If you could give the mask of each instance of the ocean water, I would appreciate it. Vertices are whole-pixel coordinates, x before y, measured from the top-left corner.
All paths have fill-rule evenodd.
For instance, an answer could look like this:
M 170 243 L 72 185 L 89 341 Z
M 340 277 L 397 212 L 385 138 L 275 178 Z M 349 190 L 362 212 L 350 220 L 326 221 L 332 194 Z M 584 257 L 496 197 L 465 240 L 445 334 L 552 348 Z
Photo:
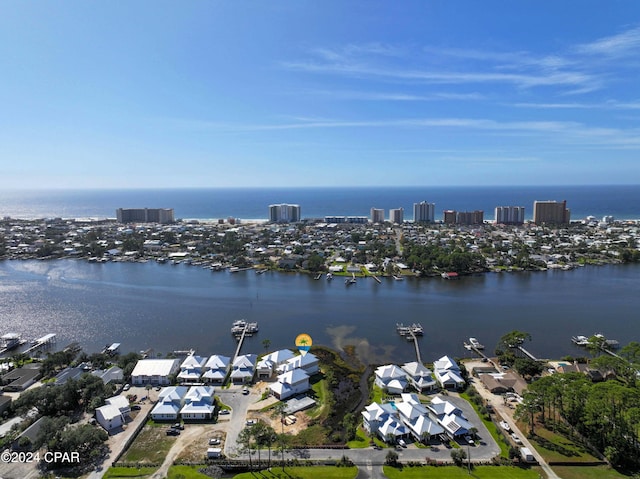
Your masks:
M 0 215 L 27 219 L 52 217 L 75 218 L 115 218 L 116 208 L 174 208 L 176 218 L 193 219 L 212 219 L 232 217 L 243 219 L 264 219 L 268 217 L 268 205 L 275 203 L 300 204 L 303 218 L 321 218 L 327 215 L 346 215 L 369 216 L 371 207 L 384 208 L 386 218 L 390 208 L 404 208 L 406 221 L 413 219 L 413 204 L 422 201 L 435 203 L 437 219 L 442 219 L 442 210 L 451 209 L 460 211 L 483 210 L 485 220 L 493 220 L 495 206 L 525 206 L 525 218 L 532 219 L 534 200 L 566 200 L 573 221 L 591 215 L 598 218 L 609 214 L 618 219 L 640 219 L 640 185 L 593 185 L 587 186 L 466 187 L 430 187 L 248 188 L 102 190 L 61 190 L 43 191 L 7 190 L 0 192 Z

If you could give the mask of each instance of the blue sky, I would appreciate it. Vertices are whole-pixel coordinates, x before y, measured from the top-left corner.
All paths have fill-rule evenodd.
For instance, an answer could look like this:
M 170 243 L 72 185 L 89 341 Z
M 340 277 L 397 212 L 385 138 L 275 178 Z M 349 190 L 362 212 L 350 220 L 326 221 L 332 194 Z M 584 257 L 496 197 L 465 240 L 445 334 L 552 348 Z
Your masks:
M 219 1 L 55 2 L 14 0 L 0 3 L 0 152 L 2 188 L 108 188 L 242 186 L 600 184 L 640 184 L 640 1 L 401 1 Z

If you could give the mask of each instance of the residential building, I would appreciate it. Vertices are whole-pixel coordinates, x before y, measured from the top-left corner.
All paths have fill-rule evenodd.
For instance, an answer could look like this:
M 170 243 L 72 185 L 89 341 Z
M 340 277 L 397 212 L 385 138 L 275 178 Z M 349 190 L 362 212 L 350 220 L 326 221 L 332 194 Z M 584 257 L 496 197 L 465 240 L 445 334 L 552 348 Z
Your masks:
M 319 366 L 319 358 L 312 353 L 308 353 L 305 355 L 298 355 L 288 360 L 277 368 L 279 372 L 283 373 L 298 368 L 303 370 L 310 376 L 312 376 L 320 371 Z
M 180 366 L 180 371 L 177 376 L 178 382 L 195 382 L 199 381 L 201 376 L 204 371 L 204 367 L 207 359 L 193 354 L 188 356 L 187 356 Z
M 301 218 L 301 210 L 299 205 L 291 204 L 273 204 L 269 206 L 269 218 L 270 222 L 279 223 L 284 223 L 299 222 Z
M 124 416 L 118 407 L 114 405 L 107 404 L 107 405 L 97 408 L 96 407 L 95 413 L 96 419 L 101 426 L 108 432 L 110 432 L 121 427 L 125 424 L 125 420 Z
M 369 220 L 367 216 L 325 216 L 324 219 L 325 223 L 332 224 L 367 224 Z
M 384 390 L 391 394 L 400 394 L 404 392 L 408 385 L 406 374 L 401 368 L 392 364 L 379 366 L 375 371 L 375 384 Z
M 177 359 L 143 359 L 138 361 L 132 373 L 131 379 L 132 385 L 143 385 L 147 384 L 160 385 L 170 385 L 170 376 L 176 374 L 179 368 L 179 363 Z
M 222 385 L 229 369 L 230 358 L 222 355 L 212 355 L 208 360 L 204 366 L 204 372 L 202 376 L 202 380 L 207 383 L 217 384 Z
M 464 387 L 465 381 L 462 377 L 460 368 L 454 360 L 448 356 L 444 356 L 433 363 L 434 373 L 436 379 L 444 389 L 458 389 Z
M 257 363 L 257 373 L 258 377 L 263 379 L 270 378 L 278 367 L 284 364 L 289 360 L 293 359 L 294 355 L 292 351 L 288 349 L 283 349 L 285 350 L 276 351 L 266 355 Z
M 457 212 L 454 210 L 444 210 L 443 213 L 443 222 L 446 224 L 456 224 L 457 218 Z
M 499 224 L 512 225 L 516 225 L 523 224 L 525 219 L 525 208 L 518 206 L 500 206 L 495 208 L 495 223 Z
M 157 223 L 166 224 L 175 222 L 174 213 L 174 209 L 148 208 L 131 209 L 119 208 L 116 211 L 117 221 L 121 223 Z
M 129 415 L 131 411 L 129 400 L 125 396 L 119 395 L 118 396 L 114 396 L 105 400 L 105 404 L 117 407 L 121 413 L 125 416 Z
M 428 442 L 432 437 L 438 436 L 446 431 L 436 420 L 431 419 L 428 409 L 420 401 L 416 394 L 401 394 L 402 401 L 395 404 L 401 420 L 408 429 L 411 435 L 419 442 Z
M 402 208 L 398 208 L 394 209 L 390 209 L 389 212 L 389 220 L 391 223 L 398 224 L 402 224 L 404 221 L 404 209 Z
M 428 203 L 425 201 L 418 203 L 414 203 L 413 208 L 413 218 L 415 223 L 433 223 L 435 220 L 435 203 Z
M 182 400 L 184 404 L 180 411 L 180 415 L 183 420 L 202 420 L 211 419 L 213 415 L 215 407 L 214 398 L 214 388 L 210 386 L 192 386 Z
M 237 357 L 232 366 L 232 370 L 230 376 L 231 379 L 234 384 L 244 384 L 252 382 L 256 371 L 257 356 L 254 353 Z
M 407 437 L 409 433 L 407 429 L 401 421 L 395 408 L 389 403 L 382 404 L 372 403 L 362 411 L 363 421 L 363 425 L 365 429 L 371 435 L 376 435 L 382 440 L 389 443 L 396 443 L 398 439 Z
M 158 400 L 155 406 L 152 410 L 150 414 L 153 420 L 158 421 L 174 421 L 178 419 L 180 411 L 182 407 L 184 399 L 188 391 L 187 386 L 177 386 L 175 387 L 169 387 L 165 388 L 159 393 Z
M 309 376 L 303 369 L 293 369 L 278 376 L 277 382 L 269 385 L 269 387 L 274 395 L 276 397 L 281 400 L 306 392 L 310 389 Z
M 474 426 L 465 418 L 461 410 L 451 402 L 444 400 L 437 395 L 431 401 L 428 407 L 433 414 L 437 417 L 439 424 L 443 427 L 446 434 L 453 439 L 469 434 L 469 433 Z
M 474 210 L 476 211 L 458 212 L 456 218 L 456 224 L 461 225 L 472 225 L 483 224 L 484 220 L 483 216 L 484 212 L 481 210 Z
M 371 222 L 374 223 L 384 223 L 385 219 L 384 218 L 384 209 L 372 208 L 371 207 L 370 214 Z
M 534 201 L 533 210 L 533 222 L 538 225 L 546 223 L 547 224 L 569 224 L 570 220 L 570 210 L 566 208 L 566 201 L 559 202 L 550 200 L 548 201 Z
M 437 384 L 433 376 L 432 371 L 426 368 L 422 363 L 414 362 L 404 364 L 401 368 L 406 374 L 410 384 L 420 393 L 433 390 Z
M 122 369 L 116 366 L 113 366 L 106 370 L 95 370 L 91 372 L 92 375 L 97 376 L 101 378 L 104 384 L 115 383 L 121 383 L 124 377 Z

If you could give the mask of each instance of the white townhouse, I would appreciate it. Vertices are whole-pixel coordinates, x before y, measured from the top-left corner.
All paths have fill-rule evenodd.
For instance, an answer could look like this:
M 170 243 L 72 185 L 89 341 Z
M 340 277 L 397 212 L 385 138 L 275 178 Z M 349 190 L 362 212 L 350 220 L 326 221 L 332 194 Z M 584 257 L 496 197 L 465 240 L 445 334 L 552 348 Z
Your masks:
M 247 355 L 243 355 L 236 358 L 232 366 L 232 370 L 230 375 L 231 379 L 234 384 L 242 384 L 249 383 L 254 379 L 257 356 L 254 354 L 249 354 Z
M 219 355 L 212 355 L 204 365 L 204 372 L 202 376 L 202 380 L 207 383 L 222 385 L 229 369 L 230 361 L 230 357 Z
M 277 368 L 280 373 L 283 373 L 298 368 L 303 370 L 310 376 L 317 374 L 320 370 L 318 357 L 309 352 L 305 355 L 298 355 L 291 358 Z
M 439 423 L 444 429 L 447 435 L 453 439 L 468 434 L 473 426 L 464 416 L 461 410 L 452 403 L 437 396 L 431 399 L 431 403 L 427 406 L 437 418 Z
M 184 406 L 180 410 L 180 415 L 183 420 L 203 420 L 210 419 L 213 415 L 215 407 L 214 398 L 214 388 L 211 386 L 192 386 L 183 399 Z
M 310 389 L 309 376 L 303 369 L 293 369 L 278 376 L 278 381 L 268 386 L 274 395 L 274 396 L 281 400 L 306 392 Z
M 432 371 L 420 363 L 413 361 L 415 362 L 406 363 L 400 368 L 405 372 L 410 383 L 418 392 L 430 391 L 436 388 L 437 384 L 433 376 Z
M 101 426 L 109 433 L 115 429 L 122 427 L 125 423 L 125 419 L 124 416 L 118 407 L 114 405 L 107 404 L 107 405 L 97 408 L 96 407 L 95 413 L 96 419 Z
M 158 421 L 173 421 L 178 419 L 181 407 L 182 407 L 184 398 L 188 391 L 187 386 L 165 387 L 160 393 L 156 404 L 150 414 L 153 420 Z
M 257 365 L 257 374 L 259 378 L 270 378 L 274 373 L 278 367 L 284 364 L 289 360 L 293 359 L 294 355 L 292 351 L 288 349 L 281 350 L 270 353 L 261 358 Z
M 203 372 L 207 359 L 200 356 L 195 355 L 191 355 L 187 356 L 180 366 L 180 371 L 177 376 L 178 382 L 198 382 Z
M 445 432 L 444 428 L 435 421 L 430 418 L 428 409 L 421 403 L 416 394 L 401 394 L 402 402 L 396 402 L 395 405 L 399 414 L 400 418 L 411 434 L 417 441 L 427 443 L 432 436 L 437 436 Z
M 363 421 L 363 425 L 365 429 L 369 434 L 374 435 L 378 434 L 378 432 L 381 426 L 388 421 L 391 416 L 397 415 L 396 409 L 389 403 L 379 404 L 374 402 L 368 406 L 362 411 Z M 386 438 L 380 437 L 384 440 Z
M 133 385 L 143 385 L 147 384 L 160 385 L 170 385 L 170 376 L 174 375 L 179 370 L 179 363 L 177 359 L 140 359 L 132 372 L 131 381 Z
M 391 394 L 400 394 L 405 391 L 408 385 L 406 374 L 401 368 L 396 365 L 391 364 L 378 367 L 375 371 L 375 384 L 382 388 L 384 390 Z
M 433 363 L 434 373 L 437 380 L 444 389 L 456 389 L 463 388 L 465 384 L 465 381 L 462 377 L 460 369 L 456 362 L 448 356 L 444 356 Z

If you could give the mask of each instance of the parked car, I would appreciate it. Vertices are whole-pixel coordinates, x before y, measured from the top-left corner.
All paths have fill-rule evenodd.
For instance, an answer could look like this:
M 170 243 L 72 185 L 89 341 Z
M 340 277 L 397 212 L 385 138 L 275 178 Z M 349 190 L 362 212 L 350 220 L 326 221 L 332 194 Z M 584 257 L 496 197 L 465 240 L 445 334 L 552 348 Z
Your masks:
M 220 440 L 219 438 L 210 438 L 209 441 L 209 445 L 219 445 L 221 441 Z
M 522 442 L 520 438 L 514 433 L 512 433 L 511 436 L 513 440 L 516 444 L 522 444 Z
M 175 436 L 180 435 L 180 431 L 178 429 L 170 428 L 166 430 L 166 435 L 169 436 Z
M 399 439 L 398 441 L 398 445 L 399 445 L 404 448 L 408 447 L 407 446 L 406 442 L 402 439 Z
M 219 411 L 219 415 L 226 415 L 230 414 L 230 410 L 226 409 L 223 409 Z
M 245 387 L 244 389 L 243 387 L 242 394 L 244 395 L 248 395 L 250 393 L 249 389 Z
M 125 384 L 123 388 L 123 391 L 128 391 L 131 387 L 131 385 L 129 384 Z
M 256 424 L 258 422 L 254 419 L 249 419 L 251 420 L 247 420 L 246 423 L 247 426 L 252 426 Z
M 134 405 L 132 406 L 131 407 L 132 412 L 134 410 L 141 410 L 141 406 L 139 405 Z
M 184 425 L 183 425 L 180 423 L 176 423 L 171 426 L 171 429 L 184 430 Z

